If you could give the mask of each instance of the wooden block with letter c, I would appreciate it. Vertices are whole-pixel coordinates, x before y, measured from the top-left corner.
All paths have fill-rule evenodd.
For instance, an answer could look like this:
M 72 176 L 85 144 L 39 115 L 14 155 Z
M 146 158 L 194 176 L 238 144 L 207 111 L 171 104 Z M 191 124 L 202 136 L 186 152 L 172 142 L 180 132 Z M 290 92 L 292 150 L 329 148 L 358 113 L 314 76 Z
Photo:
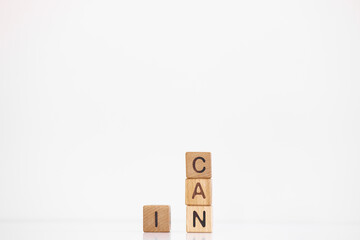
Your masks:
M 211 164 L 211 153 L 209 152 L 186 152 L 186 177 L 188 178 L 195 179 L 200 178 L 209 179 L 212 177 Z

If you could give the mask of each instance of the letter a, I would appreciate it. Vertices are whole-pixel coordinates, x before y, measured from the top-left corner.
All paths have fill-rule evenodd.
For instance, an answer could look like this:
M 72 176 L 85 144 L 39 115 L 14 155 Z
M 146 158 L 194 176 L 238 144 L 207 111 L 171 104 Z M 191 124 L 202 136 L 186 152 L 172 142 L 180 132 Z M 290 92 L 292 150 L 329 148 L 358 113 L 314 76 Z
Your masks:
M 202 195 L 202 196 L 205 200 L 206 198 L 205 194 L 202 188 L 200 183 L 197 183 L 194 190 L 192 197 L 192 199 L 194 199 L 196 195 Z M 200 192 L 197 191 L 198 187 L 200 190 Z

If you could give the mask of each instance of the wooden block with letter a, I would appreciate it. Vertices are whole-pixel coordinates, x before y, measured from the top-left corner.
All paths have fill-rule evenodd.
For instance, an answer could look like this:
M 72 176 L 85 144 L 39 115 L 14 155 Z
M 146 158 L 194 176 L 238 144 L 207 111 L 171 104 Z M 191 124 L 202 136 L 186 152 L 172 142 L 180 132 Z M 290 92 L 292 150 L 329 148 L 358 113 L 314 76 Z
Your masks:
M 186 152 L 186 177 L 189 178 L 193 179 L 202 178 L 209 179 L 212 177 L 211 164 L 211 153 L 209 152 Z
M 144 205 L 143 208 L 143 231 L 146 232 L 170 232 L 171 226 L 171 219 L 170 206 L 168 205 Z
M 210 179 L 186 179 L 185 182 L 185 203 L 186 205 L 197 206 L 201 205 L 204 206 L 210 206 L 212 203 L 212 180 Z
M 212 232 L 212 206 L 187 206 L 186 221 L 186 228 L 187 232 Z

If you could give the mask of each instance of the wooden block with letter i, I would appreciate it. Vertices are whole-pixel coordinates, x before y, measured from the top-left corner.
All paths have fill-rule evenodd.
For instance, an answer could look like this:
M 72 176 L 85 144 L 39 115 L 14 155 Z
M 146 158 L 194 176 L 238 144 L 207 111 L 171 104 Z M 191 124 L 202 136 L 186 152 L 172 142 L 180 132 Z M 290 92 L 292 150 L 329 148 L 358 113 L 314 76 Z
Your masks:
M 186 221 L 186 228 L 187 232 L 212 232 L 212 206 L 187 206 Z
M 143 208 L 143 231 L 146 232 L 170 232 L 171 224 L 171 219 L 170 206 L 168 205 L 144 205 Z
M 212 183 L 211 179 L 186 179 L 185 182 L 185 203 L 186 205 L 197 206 L 210 206 L 212 203 Z
M 186 152 L 186 176 L 187 178 L 196 179 L 201 179 L 206 178 L 204 179 L 209 179 L 212 177 L 211 164 L 211 153 L 209 152 Z

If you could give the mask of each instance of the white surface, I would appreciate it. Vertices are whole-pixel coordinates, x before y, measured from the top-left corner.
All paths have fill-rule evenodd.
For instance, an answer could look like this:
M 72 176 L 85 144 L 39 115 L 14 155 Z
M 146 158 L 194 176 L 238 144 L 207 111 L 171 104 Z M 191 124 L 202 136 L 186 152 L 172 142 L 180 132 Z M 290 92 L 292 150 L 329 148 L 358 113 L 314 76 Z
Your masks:
M 213 155 L 214 216 L 217 221 L 236 220 L 247 223 L 360 223 L 360 30 L 360 1 L 343 0 L 207 1 L 200 0 L 182 1 L 32 0 L 1 0 L 0 5 L 0 215 L 1 221 L 24 220 L 115 220 L 142 219 L 142 204 L 171 204 L 173 220 L 185 221 L 184 190 L 186 151 L 211 151 Z
M 117 221 L 107 222 L 97 222 L 93 221 L 83 222 L 79 221 L 71 222 L 64 221 L 62 222 L 22 222 L 0 223 L 0 237 L 2 240 L 15 239 L 22 239 L 33 240 L 44 239 L 48 240 L 57 239 L 61 240 L 65 239 L 69 240 L 74 239 L 85 239 L 89 240 L 96 239 L 116 240 L 123 239 L 129 240 L 133 239 L 154 240 L 206 240 L 229 239 L 264 240 L 294 240 L 298 239 L 315 240 L 323 239 L 330 240 L 358 240 L 360 236 L 360 225 L 309 224 L 250 224 L 230 223 L 226 224 L 222 223 L 216 225 L 212 234 L 186 233 L 184 229 L 180 229 L 176 226 L 170 233 L 143 233 L 141 230 L 141 224 Z

